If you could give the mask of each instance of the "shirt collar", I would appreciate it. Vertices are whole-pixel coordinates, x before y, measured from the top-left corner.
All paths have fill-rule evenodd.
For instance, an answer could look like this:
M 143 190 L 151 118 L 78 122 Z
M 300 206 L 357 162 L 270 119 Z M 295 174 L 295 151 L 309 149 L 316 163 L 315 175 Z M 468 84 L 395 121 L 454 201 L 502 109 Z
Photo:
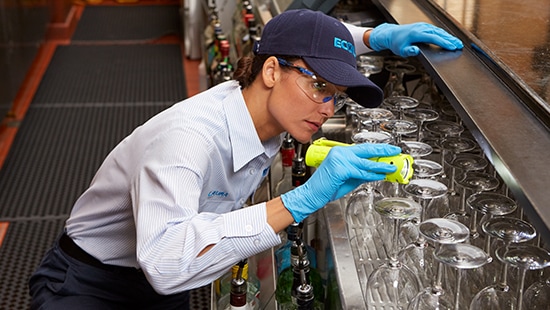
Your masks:
M 234 173 L 239 170 L 255 158 L 264 154 L 269 158 L 274 157 L 279 150 L 282 142 L 282 135 L 277 136 L 267 141 L 263 142 L 259 139 L 251 117 L 244 100 L 240 87 L 236 81 L 231 81 L 233 89 L 230 93 L 224 100 L 223 105 L 227 118 L 227 122 L 229 133 L 229 137 L 231 141 L 233 164 Z

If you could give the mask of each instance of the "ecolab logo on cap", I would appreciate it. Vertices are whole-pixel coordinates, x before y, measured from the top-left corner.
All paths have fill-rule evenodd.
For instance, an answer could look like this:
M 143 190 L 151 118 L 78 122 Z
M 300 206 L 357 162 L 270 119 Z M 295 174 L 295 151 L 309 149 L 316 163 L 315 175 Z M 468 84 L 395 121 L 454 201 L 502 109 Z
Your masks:
M 352 42 L 349 42 L 340 38 L 334 37 L 334 47 L 342 49 L 349 52 L 350 53 L 355 57 L 356 57 L 355 48 Z

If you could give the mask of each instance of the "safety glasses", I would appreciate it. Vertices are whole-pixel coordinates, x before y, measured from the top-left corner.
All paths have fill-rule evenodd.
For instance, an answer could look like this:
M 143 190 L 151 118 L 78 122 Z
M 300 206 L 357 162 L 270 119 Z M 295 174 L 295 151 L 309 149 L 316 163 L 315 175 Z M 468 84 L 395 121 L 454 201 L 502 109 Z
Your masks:
M 296 83 L 301 90 L 313 101 L 322 104 L 332 100 L 334 104 L 334 112 L 338 111 L 345 103 L 348 97 L 345 93 L 338 91 L 335 86 L 326 82 L 319 80 L 314 73 L 307 69 L 293 64 L 281 58 L 277 58 L 279 65 L 295 69 L 303 74 L 296 79 Z

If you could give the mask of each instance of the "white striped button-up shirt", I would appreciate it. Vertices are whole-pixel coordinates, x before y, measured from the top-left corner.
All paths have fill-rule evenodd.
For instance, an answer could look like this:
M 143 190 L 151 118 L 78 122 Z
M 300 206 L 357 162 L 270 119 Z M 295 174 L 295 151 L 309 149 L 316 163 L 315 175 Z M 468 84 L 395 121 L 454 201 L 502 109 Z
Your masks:
M 170 294 L 206 285 L 220 276 L 239 260 L 252 256 L 280 243 L 280 238 L 267 223 L 265 203 L 243 208 L 246 199 L 252 195 L 268 172 L 270 166 L 281 145 L 282 135 L 264 142 L 259 139 L 237 82 L 231 81 L 219 85 L 175 105 L 160 113 L 135 130 L 111 151 L 97 172 L 89 187 L 76 202 L 66 225 L 67 234 L 87 252 L 106 264 L 141 268 L 154 288 L 161 294 Z M 199 258 L 198 253 L 211 243 L 216 245 Z

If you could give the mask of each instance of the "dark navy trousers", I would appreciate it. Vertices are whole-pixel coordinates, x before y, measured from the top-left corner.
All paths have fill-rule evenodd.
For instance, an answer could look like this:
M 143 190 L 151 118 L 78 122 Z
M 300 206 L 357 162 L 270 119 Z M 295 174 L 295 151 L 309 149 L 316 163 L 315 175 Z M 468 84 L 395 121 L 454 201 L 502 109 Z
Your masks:
M 63 251 L 60 247 L 58 238 L 53 247 L 47 253 L 39 266 L 29 281 L 30 294 L 32 298 L 31 309 L 47 310 L 80 309 L 106 310 L 113 309 L 160 309 L 165 310 L 170 309 L 189 310 L 189 291 L 171 295 L 161 295 L 155 292 L 141 271 L 133 268 L 122 267 L 108 270 L 84 263 L 72 257 Z

